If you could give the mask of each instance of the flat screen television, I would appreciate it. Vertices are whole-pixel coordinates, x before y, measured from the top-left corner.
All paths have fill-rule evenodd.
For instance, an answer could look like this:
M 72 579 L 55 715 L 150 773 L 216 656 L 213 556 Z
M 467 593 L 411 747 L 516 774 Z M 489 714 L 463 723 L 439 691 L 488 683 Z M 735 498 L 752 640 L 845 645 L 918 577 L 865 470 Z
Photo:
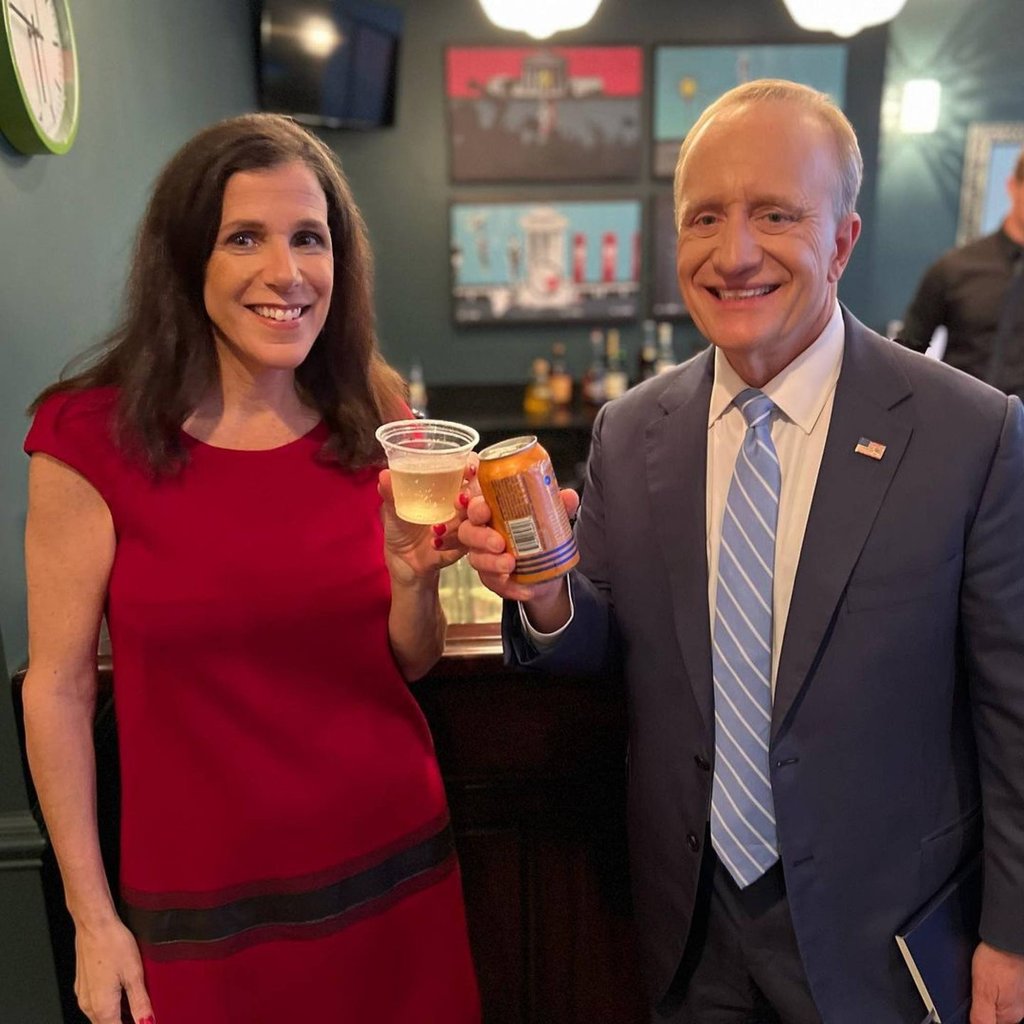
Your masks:
M 370 129 L 394 124 L 398 53 L 403 24 L 403 12 L 396 7 L 367 0 L 263 0 L 260 25 L 259 85 L 262 110 L 288 114 L 300 122 L 320 127 Z

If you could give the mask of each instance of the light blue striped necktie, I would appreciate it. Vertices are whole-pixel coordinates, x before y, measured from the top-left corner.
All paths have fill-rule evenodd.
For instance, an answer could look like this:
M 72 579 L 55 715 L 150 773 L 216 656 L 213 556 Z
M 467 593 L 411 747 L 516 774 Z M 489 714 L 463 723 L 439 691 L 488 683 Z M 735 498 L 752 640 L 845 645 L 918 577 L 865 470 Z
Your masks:
M 769 770 L 774 558 L 781 469 L 771 437 L 772 401 L 758 389 L 746 389 L 734 399 L 749 425 L 734 467 L 721 528 L 713 642 L 713 666 L 715 701 L 715 769 L 713 783 L 711 828 L 713 847 L 741 889 L 759 878 L 779 857 Z

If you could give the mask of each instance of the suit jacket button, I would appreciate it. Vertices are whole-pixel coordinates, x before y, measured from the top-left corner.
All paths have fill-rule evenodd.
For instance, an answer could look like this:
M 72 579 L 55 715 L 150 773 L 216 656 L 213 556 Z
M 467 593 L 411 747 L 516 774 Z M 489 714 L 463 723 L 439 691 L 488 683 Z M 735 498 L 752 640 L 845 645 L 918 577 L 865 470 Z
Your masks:
M 698 767 L 703 771 L 710 771 L 711 765 L 709 761 L 700 755 L 694 755 L 694 760 Z
M 697 835 L 691 832 L 687 836 L 686 840 L 689 847 L 693 852 L 697 852 L 700 847 L 700 841 Z

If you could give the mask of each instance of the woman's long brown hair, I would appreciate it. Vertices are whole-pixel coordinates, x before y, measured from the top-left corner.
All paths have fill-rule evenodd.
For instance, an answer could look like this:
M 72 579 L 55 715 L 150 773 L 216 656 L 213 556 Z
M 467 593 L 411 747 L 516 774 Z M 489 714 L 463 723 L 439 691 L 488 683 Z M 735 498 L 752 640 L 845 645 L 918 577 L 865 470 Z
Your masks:
M 315 174 L 325 194 L 334 260 L 334 288 L 326 321 L 306 360 L 296 369 L 296 383 L 303 399 L 320 413 L 331 434 L 325 448 L 345 468 L 360 468 L 377 462 L 381 455 L 373 432 L 382 421 L 400 416 L 406 390 L 401 377 L 384 362 L 377 345 L 372 297 L 373 267 L 365 226 L 336 157 L 327 146 L 286 116 L 252 113 L 210 125 L 182 147 L 161 172 L 140 226 L 126 289 L 122 322 L 98 346 L 67 366 L 61 379 L 38 395 L 30 411 L 55 392 L 110 386 L 119 388 L 116 424 L 118 442 L 157 473 L 174 472 L 186 459 L 181 426 L 219 379 L 219 368 L 203 295 L 206 268 L 219 229 L 225 186 L 234 173 L 268 169 L 299 160 Z

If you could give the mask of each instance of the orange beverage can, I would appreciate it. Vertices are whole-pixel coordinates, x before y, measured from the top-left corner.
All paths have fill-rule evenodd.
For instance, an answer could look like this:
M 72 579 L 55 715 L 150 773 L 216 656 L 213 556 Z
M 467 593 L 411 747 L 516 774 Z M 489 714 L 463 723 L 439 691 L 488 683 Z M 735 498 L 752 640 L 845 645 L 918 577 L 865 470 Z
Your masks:
M 489 446 L 479 453 L 478 479 L 482 494 L 492 513 L 492 525 L 505 538 L 509 551 L 516 557 L 516 567 L 510 579 L 523 584 L 534 584 L 554 579 L 564 574 L 579 562 L 579 553 L 548 454 L 535 436 L 518 436 Z

